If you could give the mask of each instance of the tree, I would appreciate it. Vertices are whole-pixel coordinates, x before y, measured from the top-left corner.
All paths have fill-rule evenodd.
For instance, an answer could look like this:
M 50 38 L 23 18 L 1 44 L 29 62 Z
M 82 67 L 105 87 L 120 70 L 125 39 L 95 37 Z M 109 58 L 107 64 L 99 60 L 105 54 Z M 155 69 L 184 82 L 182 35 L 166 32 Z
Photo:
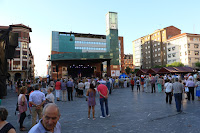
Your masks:
M 128 67 L 127 66 L 125 70 L 127 74 L 130 74 L 131 73 L 131 69 Z
M 131 73 L 134 74 L 135 72 L 135 74 L 141 69 L 135 69 L 134 72 Z
M 180 62 L 174 62 L 170 64 L 165 65 L 168 67 L 180 67 L 184 66 L 184 64 Z
M 196 67 L 200 67 L 200 62 L 196 62 L 195 65 Z

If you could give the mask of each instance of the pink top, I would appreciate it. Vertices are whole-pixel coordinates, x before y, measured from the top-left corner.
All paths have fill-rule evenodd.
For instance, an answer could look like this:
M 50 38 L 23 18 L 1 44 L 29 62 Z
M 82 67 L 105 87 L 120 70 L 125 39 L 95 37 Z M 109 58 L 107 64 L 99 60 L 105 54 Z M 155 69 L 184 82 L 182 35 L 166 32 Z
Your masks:
M 102 95 L 106 96 L 108 92 L 108 89 L 106 85 L 102 84 L 101 84 L 97 87 L 98 93 L 99 91 Z M 105 97 L 102 97 L 100 94 L 100 98 L 103 98 Z
M 27 100 L 25 96 L 25 94 L 21 94 L 18 96 L 18 108 L 20 113 L 22 113 L 26 111 L 27 111 Z M 22 101 L 22 96 L 24 95 L 25 98 L 24 105 Z
M 61 82 L 59 81 L 57 81 L 55 85 L 55 89 L 57 90 L 61 90 Z

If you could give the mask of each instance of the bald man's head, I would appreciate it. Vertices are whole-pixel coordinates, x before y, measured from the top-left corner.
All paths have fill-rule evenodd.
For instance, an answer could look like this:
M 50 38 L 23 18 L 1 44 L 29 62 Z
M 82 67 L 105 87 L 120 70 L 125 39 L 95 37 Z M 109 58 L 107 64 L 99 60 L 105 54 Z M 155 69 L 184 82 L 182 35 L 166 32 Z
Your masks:
M 43 110 L 42 123 L 42 124 L 46 130 L 53 132 L 54 131 L 54 127 L 55 127 L 60 117 L 60 114 L 59 109 L 57 105 L 53 103 L 50 103 L 46 105 Z

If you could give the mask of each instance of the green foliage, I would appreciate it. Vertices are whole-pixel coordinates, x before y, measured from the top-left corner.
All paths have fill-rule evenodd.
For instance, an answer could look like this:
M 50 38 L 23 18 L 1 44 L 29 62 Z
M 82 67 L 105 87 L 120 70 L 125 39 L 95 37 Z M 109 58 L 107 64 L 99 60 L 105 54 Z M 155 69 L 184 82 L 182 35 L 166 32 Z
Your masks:
M 195 65 L 196 67 L 200 67 L 200 62 L 196 62 Z
M 134 72 L 131 73 L 136 73 L 141 69 L 135 69 Z
M 165 67 L 180 67 L 184 66 L 184 64 L 180 62 L 174 62 L 170 64 L 165 65 L 167 66 Z
M 125 72 L 126 70 L 126 74 L 130 74 L 131 72 L 131 68 L 127 67 L 126 66 Z

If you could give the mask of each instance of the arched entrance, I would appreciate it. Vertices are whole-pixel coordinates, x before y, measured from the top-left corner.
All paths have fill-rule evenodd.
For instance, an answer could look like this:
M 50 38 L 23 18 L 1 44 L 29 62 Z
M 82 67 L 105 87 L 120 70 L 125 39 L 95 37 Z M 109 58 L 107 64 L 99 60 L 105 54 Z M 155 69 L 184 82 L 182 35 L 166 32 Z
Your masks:
M 17 81 L 19 79 L 21 79 L 21 74 L 19 73 L 15 73 L 15 77 L 14 80 Z

